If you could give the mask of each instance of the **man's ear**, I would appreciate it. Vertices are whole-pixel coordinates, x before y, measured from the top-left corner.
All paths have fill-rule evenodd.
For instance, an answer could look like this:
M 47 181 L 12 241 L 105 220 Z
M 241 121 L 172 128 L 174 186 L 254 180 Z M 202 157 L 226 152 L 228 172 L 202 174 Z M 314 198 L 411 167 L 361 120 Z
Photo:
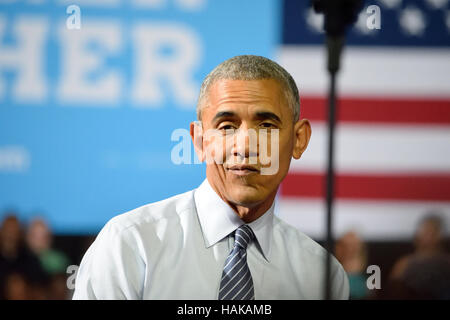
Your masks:
M 294 142 L 293 157 L 296 159 L 300 159 L 301 156 L 306 149 L 308 145 L 311 135 L 311 127 L 308 119 L 303 119 L 295 123 L 294 128 L 294 137 L 295 141 Z
M 190 123 L 190 134 L 194 147 L 196 153 L 199 160 L 202 162 L 204 161 L 203 142 L 203 130 L 202 125 L 200 121 L 194 121 Z

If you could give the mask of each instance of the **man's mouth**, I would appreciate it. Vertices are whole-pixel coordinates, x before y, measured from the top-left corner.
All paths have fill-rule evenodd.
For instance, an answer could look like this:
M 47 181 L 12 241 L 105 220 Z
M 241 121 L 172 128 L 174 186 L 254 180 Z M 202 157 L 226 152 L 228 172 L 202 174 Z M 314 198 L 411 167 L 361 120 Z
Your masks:
M 241 176 L 245 176 L 259 173 L 259 169 L 256 168 L 250 165 L 234 165 L 232 166 L 227 168 L 227 170 L 236 175 Z

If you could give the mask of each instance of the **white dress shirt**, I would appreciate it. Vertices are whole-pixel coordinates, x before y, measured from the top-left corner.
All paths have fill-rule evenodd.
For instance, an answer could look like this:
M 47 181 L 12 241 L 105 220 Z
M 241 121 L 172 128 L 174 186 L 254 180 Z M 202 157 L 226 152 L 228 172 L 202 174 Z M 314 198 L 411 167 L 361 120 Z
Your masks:
M 225 260 L 231 251 L 234 243 L 233 232 L 244 223 L 234 211 L 218 196 L 206 179 L 197 189 L 155 203 L 149 204 L 113 218 L 106 224 L 84 256 L 77 274 L 73 299 L 217 299 Z M 256 241 L 252 241 L 247 248 L 247 258 L 254 285 L 255 299 L 323 299 L 324 264 L 326 260 L 326 250 L 300 231 L 284 222 L 273 214 L 273 205 L 264 215 L 249 224 L 256 236 Z M 337 260 L 332 257 L 332 298 L 337 299 L 347 299 L 349 295 L 349 287 L 347 275 Z

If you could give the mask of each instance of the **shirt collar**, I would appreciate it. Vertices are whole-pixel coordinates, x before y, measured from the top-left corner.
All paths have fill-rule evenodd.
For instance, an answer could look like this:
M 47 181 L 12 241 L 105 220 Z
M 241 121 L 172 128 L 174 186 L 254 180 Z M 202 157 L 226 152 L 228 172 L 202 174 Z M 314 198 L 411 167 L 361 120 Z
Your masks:
M 237 228 L 245 223 L 226 202 L 223 201 L 210 185 L 206 178 L 201 185 L 195 190 L 194 197 L 198 216 L 205 242 L 207 248 L 213 245 L 229 235 L 230 233 L 234 232 Z M 256 237 L 257 243 L 265 259 L 269 261 L 272 239 L 274 202 L 270 209 L 256 220 L 248 224 L 252 229 Z

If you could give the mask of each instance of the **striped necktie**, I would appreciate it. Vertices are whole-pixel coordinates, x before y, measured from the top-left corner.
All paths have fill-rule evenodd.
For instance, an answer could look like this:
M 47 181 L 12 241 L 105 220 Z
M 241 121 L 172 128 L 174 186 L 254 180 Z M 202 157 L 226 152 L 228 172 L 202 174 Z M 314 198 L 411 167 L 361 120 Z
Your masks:
M 222 275 L 219 293 L 219 300 L 254 300 L 254 289 L 251 274 L 247 262 L 247 254 L 246 250 L 249 243 L 255 236 L 249 225 L 241 225 L 235 232 L 235 240 L 233 249 L 226 260 Z

